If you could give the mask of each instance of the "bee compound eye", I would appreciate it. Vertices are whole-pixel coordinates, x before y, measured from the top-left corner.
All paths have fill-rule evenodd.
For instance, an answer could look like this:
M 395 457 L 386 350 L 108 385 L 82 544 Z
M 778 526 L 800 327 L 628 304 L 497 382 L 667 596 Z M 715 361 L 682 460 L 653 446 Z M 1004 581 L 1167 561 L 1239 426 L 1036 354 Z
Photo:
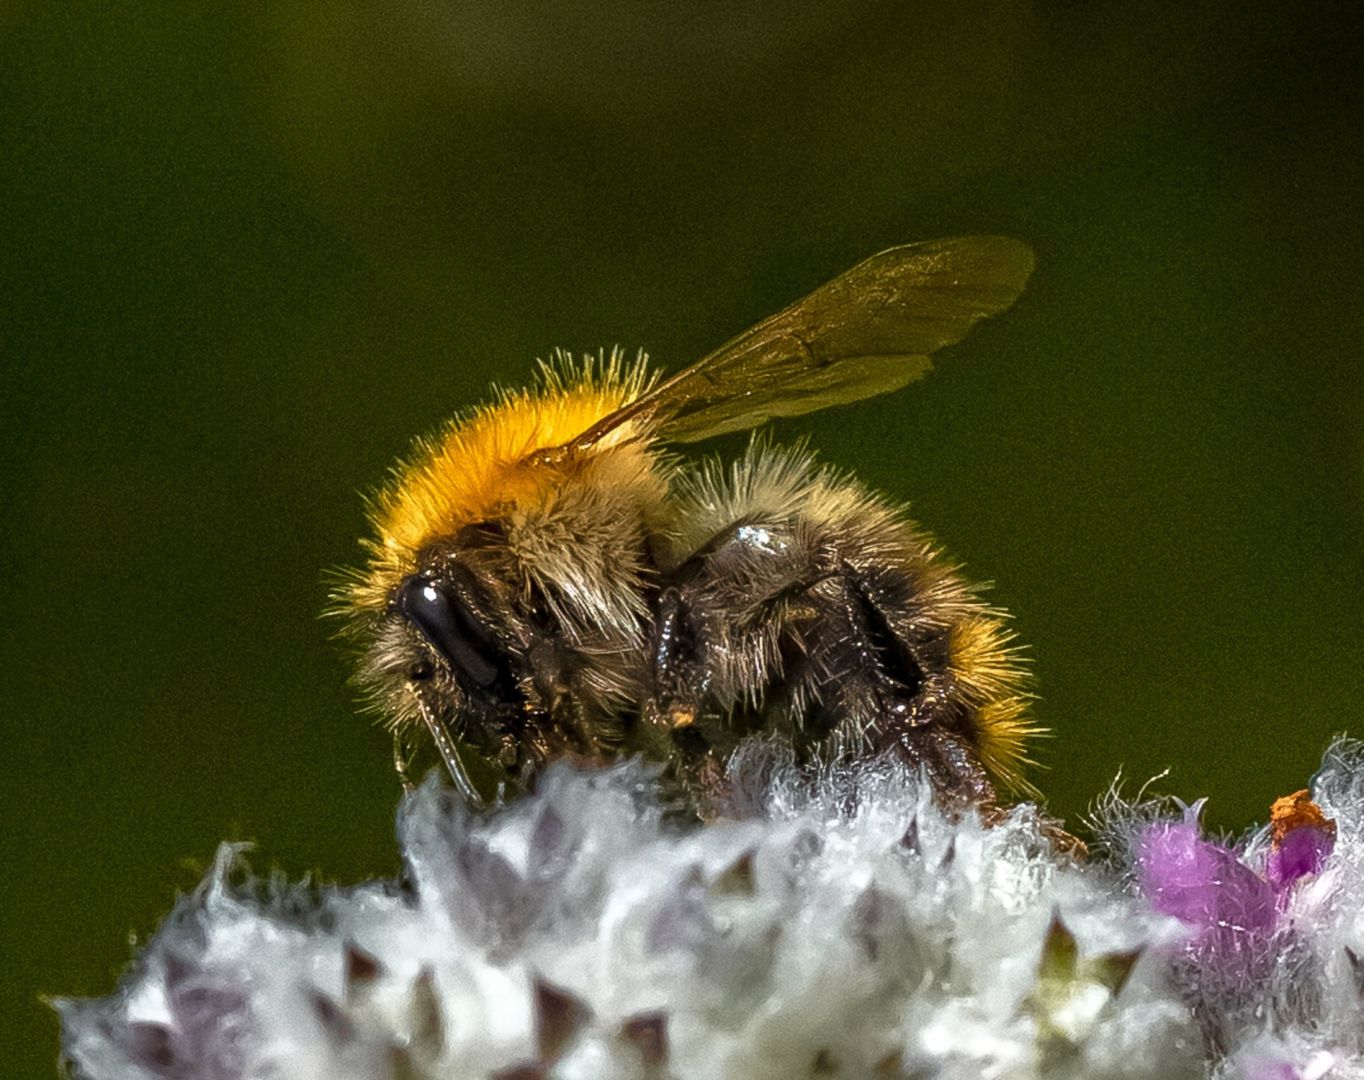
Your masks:
M 441 656 L 450 663 L 457 678 L 479 689 L 489 689 L 497 683 L 502 669 L 501 658 L 492 637 L 458 595 L 444 588 L 437 582 L 419 577 L 411 577 L 402 582 L 396 598 L 397 608 Z

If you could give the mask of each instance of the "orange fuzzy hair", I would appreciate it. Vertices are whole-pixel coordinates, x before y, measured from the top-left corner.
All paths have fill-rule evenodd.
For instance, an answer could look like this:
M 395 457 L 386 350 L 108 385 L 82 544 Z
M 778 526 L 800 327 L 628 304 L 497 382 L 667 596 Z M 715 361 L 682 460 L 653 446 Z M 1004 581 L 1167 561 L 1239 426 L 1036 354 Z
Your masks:
M 536 451 L 560 446 L 642 394 L 654 381 L 642 354 L 629 364 L 615 351 L 576 361 L 563 352 L 541 365 L 539 383 L 530 389 L 499 390 L 494 401 L 453 419 L 436 435 L 417 440 L 413 454 L 394 469 L 392 478 L 371 501 L 369 515 L 378 537 L 363 542 L 371 557 L 368 572 L 350 585 L 347 598 L 355 608 L 383 606 L 391 585 L 413 570 L 420 550 L 466 525 L 551 502 L 564 479 L 561 471 L 535 467 L 525 460 Z M 601 441 L 600 448 L 631 459 L 625 463 L 637 477 L 654 473 L 648 439 L 637 439 L 629 423 Z

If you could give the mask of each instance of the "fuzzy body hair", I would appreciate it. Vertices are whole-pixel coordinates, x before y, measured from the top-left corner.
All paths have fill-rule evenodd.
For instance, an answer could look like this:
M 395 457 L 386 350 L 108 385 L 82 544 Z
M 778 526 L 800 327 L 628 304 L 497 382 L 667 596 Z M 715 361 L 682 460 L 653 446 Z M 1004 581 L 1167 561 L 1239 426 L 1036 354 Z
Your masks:
M 373 502 L 369 563 L 341 588 L 338 607 L 362 651 L 358 679 L 371 701 L 400 733 L 434 717 L 486 758 L 496 758 L 510 780 L 523 781 L 556 756 L 602 761 L 635 751 L 668 764 L 683 791 L 697 806 L 715 805 L 728 756 L 747 738 L 780 736 L 805 759 L 831 760 L 893 752 L 926 769 L 940 786 L 975 801 L 992 801 L 995 783 L 1025 788 L 1019 770 L 1031 724 L 1026 681 L 1000 612 L 983 603 L 904 512 L 839 473 L 818 467 L 804 449 L 774 449 L 756 440 L 739 462 L 685 467 L 662 449 L 647 421 L 630 422 L 582 453 L 547 453 L 638 398 L 654 383 L 642 356 L 629 365 L 615 352 L 573 363 L 561 355 L 532 390 L 508 392 L 424 442 Z M 498 694 L 480 694 L 394 604 L 398 592 L 414 578 L 459 591 L 462 614 L 506 672 Z

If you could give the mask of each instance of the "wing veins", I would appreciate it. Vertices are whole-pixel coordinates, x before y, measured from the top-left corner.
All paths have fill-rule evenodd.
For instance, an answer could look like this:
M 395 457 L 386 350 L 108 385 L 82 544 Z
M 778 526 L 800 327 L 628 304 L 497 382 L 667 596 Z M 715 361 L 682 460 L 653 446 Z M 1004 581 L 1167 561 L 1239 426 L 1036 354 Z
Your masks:
M 1030 249 L 1019 241 L 995 236 L 969 236 L 896 247 L 875 255 L 730 340 L 597 423 L 560 450 L 583 452 L 626 424 L 637 421 L 642 430 L 634 435 L 669 442 L 690 442 L 898 389 L 928 372 L 932 352 L 961 340 L 975 323 L 1010 306 L 1025 285 L 1034 263 Z

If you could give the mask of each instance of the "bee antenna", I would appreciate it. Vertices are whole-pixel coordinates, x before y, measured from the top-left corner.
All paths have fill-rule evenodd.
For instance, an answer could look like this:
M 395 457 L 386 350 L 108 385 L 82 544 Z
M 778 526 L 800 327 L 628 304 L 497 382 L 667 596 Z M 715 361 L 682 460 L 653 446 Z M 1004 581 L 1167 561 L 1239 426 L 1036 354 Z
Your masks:
M 410 688 L 422 718 L 461 797 L 474 809 L 482 809 L 486 804 L 472 782 L 459 755 L 458 750 L 446 727 L 434 714 L 421 694 L 414 688 Z

